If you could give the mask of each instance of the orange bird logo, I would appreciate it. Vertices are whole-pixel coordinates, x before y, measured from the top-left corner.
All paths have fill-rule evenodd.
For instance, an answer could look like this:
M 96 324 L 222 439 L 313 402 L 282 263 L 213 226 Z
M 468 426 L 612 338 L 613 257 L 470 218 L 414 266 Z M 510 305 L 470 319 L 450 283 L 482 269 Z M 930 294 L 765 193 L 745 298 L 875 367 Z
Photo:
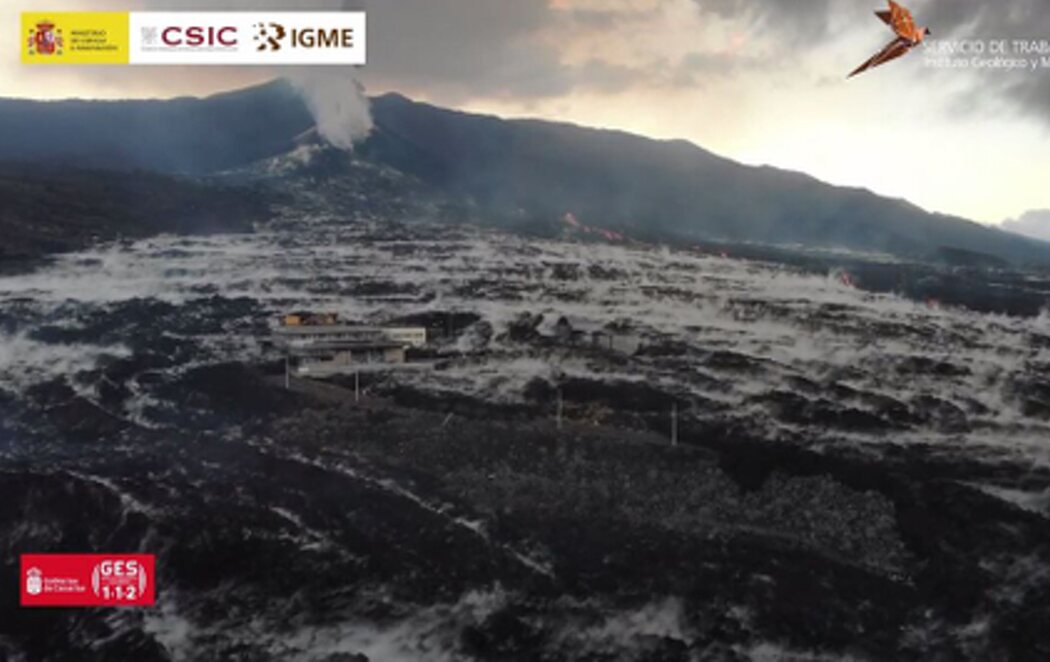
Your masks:
M 877 67 L 904 55 L 924 41 L 925 37 L 932 34 L 928 28 L 921 28 L 916 25 L 911 12 L 892 0 L 888 0 L 889 10 L 875 11 L 876 16 L 890 26 L 896 36 L 894 40 L 852 72 L 848 77 L 850 78 L 869 69 Z

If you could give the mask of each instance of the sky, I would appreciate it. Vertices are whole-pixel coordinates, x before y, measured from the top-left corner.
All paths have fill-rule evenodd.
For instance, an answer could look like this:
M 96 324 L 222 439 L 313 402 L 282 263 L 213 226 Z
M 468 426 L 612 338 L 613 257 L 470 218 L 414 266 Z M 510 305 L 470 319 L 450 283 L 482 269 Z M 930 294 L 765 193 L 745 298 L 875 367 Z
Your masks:
M 830 183 L 867 188 L 881 195 L 906 199 L 926 209 L 993 224 L 1050 207 L 1050 43 L 1046 68 L 1006 69 L 993 61 L 995 48 L 1010 60 L 1031 60 L 1033 41 L 1050 40 L 1050 16 L 1040 0 L 913 0 L 907 3 L 918 22 L 934 31 L 930 47 L 848 81 L 845 75 L 892 39 L 892 32 L 873 15 L 881 0 L 313 0 L 305 2 L 290 0 L 3 0 L 0 21 L 15 26 L 20 10 L 366 9 L 369 16 L 369 62 L 358 75 L 370 95 L 392 91 L 441 105 L 510 117 L 534 117 L 630 131 L 659 139 L 683 138 L 734 161 L 801 171 Z M 262 82 L 280 72 L 260 68 L 34 67 L 20 65 L 15 29 L 0 35 L 0 96 L 47 98 L 114 98 L 201 95 Z M 966 60 L 971 67 L 947 66 L 950 59 Z M 949 48 L 969 50 L 950 57 Z

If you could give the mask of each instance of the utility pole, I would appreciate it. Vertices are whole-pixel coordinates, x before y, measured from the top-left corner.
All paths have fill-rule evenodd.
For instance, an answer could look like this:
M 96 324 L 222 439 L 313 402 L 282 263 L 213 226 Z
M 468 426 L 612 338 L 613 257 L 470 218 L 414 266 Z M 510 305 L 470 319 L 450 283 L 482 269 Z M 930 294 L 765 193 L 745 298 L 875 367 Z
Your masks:
M 671 434 L 671 442 L 672 446 L 678 446 L 678 419 L 677 402 L 673 402 L 672 407 Z
M 557 429 L 560 430 L 562 429 L 563 414 L 563 395 L 561 387 L 559 385 L 557 392 Z
M 285 389 L 290 391 L 290 358 L 286 353 L 285 362 Z
M 354 375 L 354 385 L 355 403 L 359 402 L 360 396 L 359 371 L 360 370 L 355 370 Z

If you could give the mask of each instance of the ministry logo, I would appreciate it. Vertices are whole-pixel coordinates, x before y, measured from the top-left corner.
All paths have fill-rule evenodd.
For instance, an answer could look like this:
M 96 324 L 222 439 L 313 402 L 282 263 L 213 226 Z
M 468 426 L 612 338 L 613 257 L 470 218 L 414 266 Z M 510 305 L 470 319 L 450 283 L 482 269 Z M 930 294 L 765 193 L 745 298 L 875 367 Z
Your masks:
M 30 30 L 27 39 L 27 47 L 29 55 L 61 55 L 64 42 L 61 29 L 56 27 L 55 23 L 45 20 L 36 24 L 35 28 Z

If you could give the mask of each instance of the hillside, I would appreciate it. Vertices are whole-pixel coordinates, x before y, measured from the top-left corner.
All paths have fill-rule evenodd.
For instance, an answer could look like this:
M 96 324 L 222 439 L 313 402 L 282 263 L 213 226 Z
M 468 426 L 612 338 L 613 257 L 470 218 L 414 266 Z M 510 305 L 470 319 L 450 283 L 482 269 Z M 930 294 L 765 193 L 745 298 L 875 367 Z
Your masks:
M 270 84 L 204 98 L 182 98 L 167 100 L 39 102 L 15 99 L 0 99 L 0 160 L 22 160 L 85 168 L 140 169 L 189 174 L 202 174 L 239 166 L 252 161 L 288 151 L 294 146 L 293 137 L 312 126 L 312 118 L 291 87 L 279 81 Z
M 683 141 L 658 141 L 624 133 L 535 120 L 507 120 L 447 110 L 391 94 L 372 100 L 376 130 L 358 149 L 359 157 L 403 172 L 514 227 L 557 222 L 569 211 L 585 223 L 610 228 L 649 240 L 749 242 L 884 252 L 907 258 L 944 262 L 944 255 L 971 255 L 978 263 L 1050 264 L 1050 246 L 959 218 L 928 213 L 904 201 L 883 198 L 865 190 L 835 187 L 796 172 L 738 164 Z M 274 83 L 200 99 L 102 102 L 36 102 L 0 99 L 0 159 L 201 175 L 239 168 L 289 152 L 313 123 L 308 111 L 288 84 Z
M 268 211 L 265 197 L 247 189 L 221 188 L 175 177 L 139 172 L 114 172 L 2 163 L 0 169 L 0 234 L 4 239 L 0 246 L 0 269 L 38 258 L 46 254 L 83 248 L 97 240 L 147 236 L 159 233 L 197 233 L 248 229 Z
M 831 186 L 802 174 L 770 168 L 744 166 L 682 141 L 657 141 L 625 133 L 538 121 L 508 121 L 446 110 L 411 101 L 398 95 L 387 95 L 373 101 L 377 130 L 362 149 L 365 154 L 427 181 L 472 197 L 505 213 L 559 218 L 568 211 L 585 222 L 654 238 L 667 237 L 846 248 L 922 258 L 939 256 L 945 249 L 966 250 L 1024 263 L 1050 261 L 1050 247 L 966 220 L 926 212 L 906 202 L 879 197 L 868 191 Z

